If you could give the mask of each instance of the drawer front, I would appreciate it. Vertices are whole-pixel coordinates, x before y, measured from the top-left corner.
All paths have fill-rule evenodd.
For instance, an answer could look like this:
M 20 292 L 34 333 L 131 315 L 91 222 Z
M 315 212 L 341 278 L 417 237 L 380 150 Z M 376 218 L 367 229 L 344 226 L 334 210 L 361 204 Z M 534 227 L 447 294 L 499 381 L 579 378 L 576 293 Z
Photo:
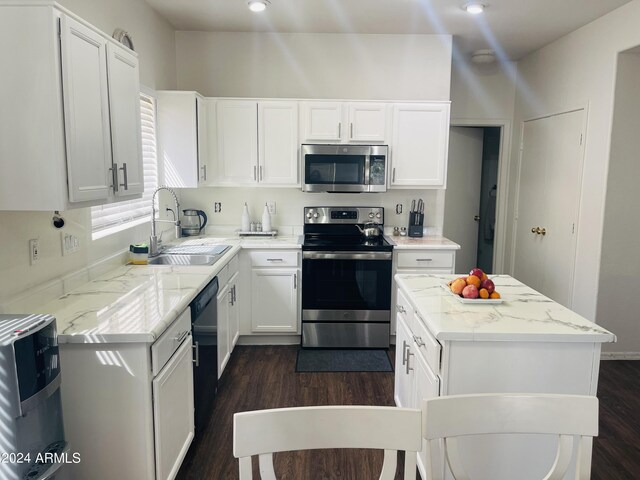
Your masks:
M 433 372 L 437 374 L 440 373 L 441 345 L 429 331 L 419 313 L 414 311 L 413 314 L 409 319 L 410 320 L 409 325 L 413 339 L 413 343 L 420 352 Z
M 151 347 L 152 371 L 154 377 L 158 374 L 163 367 L 169 360 L 182 343 L 183 340 L 188 337 L 191 331 L 191 309 L 187 308 L 166 330 Z
M 238 255 L 236 255 L 230 260 L 228 264 L 227 263 L 228 269 L 229 277 L 231 277 L 236 273 L 239 271 L 239 259 Z
M 298 251 L 294 250 L 282 251 L 275 250 L 271 251 L 249 252 L 250 260 L 253 267 L 280 267 L 287 266 L 298 267 Z
M 399 251 L 397 258 L 397 268 L 428 268 L 451 269 L 453 272 L 454 264 L 454 253 L 452 252 L 425 250 L 421 251 L 407 251 L 405 252 Z

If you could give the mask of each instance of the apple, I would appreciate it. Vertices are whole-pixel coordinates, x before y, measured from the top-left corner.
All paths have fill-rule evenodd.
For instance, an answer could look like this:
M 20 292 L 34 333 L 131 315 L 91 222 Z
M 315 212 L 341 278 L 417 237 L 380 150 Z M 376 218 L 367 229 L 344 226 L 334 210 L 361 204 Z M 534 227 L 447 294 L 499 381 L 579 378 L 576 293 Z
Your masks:
M 477 278 L 482 279 L 484 275 L 484 273 L 481 269 L 476 267 L 471 270 L 469 275 L 479 277 Z
M 467 285 L 462 291 L 462 297 L 470 299 L 474 299 L 478 298 L 479 293 L 477 287 L 473 285 Z
M 482 281 L 480 287 L 486 289 L 490 295 L 492 293 L 495 291 L 495 286 L 493 281 L 489 279 Z

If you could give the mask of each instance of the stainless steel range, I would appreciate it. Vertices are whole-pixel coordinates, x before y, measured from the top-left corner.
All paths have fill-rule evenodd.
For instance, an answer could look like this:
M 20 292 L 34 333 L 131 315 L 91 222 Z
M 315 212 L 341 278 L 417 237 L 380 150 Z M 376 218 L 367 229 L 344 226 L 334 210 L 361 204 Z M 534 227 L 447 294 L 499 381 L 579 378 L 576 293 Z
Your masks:
M 384 209 L 380 207 L 304 207 L 304 239 L 302 247 L 302 346 L 323 348 L 380 348 L 389 346 L 392 263 L 392 246 L 383 237 Z

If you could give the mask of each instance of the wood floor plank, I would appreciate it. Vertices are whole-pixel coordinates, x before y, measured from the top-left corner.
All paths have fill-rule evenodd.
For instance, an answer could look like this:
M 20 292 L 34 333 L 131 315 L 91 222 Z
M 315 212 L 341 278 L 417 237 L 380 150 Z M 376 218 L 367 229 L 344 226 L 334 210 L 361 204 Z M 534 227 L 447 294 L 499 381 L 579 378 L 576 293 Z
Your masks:
M 235 412 L 269 408 L 320 405 L 393 405 L 393 372 L 295 373 L 297 346 L 275 346 L 253 347 L 236 347 L 219 387 L 219 391 L 209 422 L 204 432 L 197 432 L 196 438 L 178 475 L 177 480 L 230 480 L 238 478 L 238 464 L 232 454 L 232 417 Z M 600 399 L 600 436 L 594 440 L 592 471 L 592 480 L 625 480 L 640 479 L 640 361 L 603 361 L 601 365 L 598 395 Z M 343 450 L 283 453 L 274 455 L 276 472 L 282 480 L 376 479 L 382 463 L 382 453 L 375 451 Z M 254 460 L 254 475 L 258 475 L 257 462 Z M 403 478 L 400 470 L 395 478 Z M 390 357 L 393 364 L 394 356 L 391 350 Z M 402 470 L 402 457 L 398 463 Z

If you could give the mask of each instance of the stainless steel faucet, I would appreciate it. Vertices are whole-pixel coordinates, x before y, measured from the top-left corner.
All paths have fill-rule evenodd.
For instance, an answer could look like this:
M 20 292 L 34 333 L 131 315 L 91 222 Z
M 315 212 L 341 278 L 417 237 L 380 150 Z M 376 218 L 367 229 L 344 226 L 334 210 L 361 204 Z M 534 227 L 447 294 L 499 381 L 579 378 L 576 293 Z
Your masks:
M 161 222 L 174 223 L 175 227 L 175 234 L 176 238 L 181 238 L 181 229 L 179 217 L 179 202 L 176 194 L 173 189 L 165 186 L 159 186 L 154 192 L 152 196 L 152 208 L 151 231 L 149 246 L 149 256 L 152 257 L 158 255 L 158 239 L 156 233 L 156 222 Z M 174 220 L 164 220 L 156 219 L 155 197 L 160 190 L 166 190 L 172 194 L 175 202 L 175 207 Z

